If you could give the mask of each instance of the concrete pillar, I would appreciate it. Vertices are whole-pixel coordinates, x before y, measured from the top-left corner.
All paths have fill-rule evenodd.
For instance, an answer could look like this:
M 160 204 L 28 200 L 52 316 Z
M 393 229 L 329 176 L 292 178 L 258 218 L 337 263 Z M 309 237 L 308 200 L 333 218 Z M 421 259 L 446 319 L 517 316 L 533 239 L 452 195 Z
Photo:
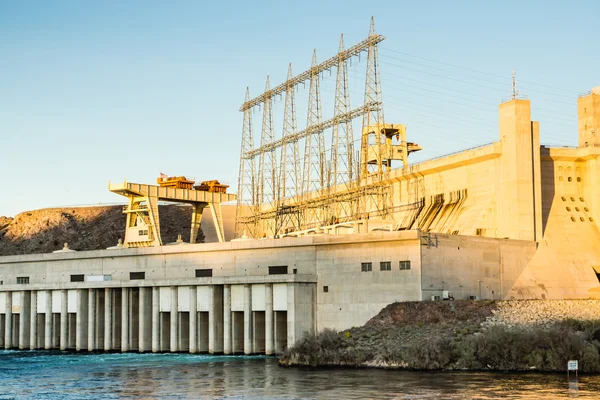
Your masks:
M 151 350 L 152 332 L 151 326 L 152 322 L 152 297 L 151 288 L 141 287 L 139 293 L 139 326 L 138 330 L 139 334 L 138 347 L 139 352 L 146 352 Z
M 224 339 L 224 354 L 232 354 L 232 339 L 231 334 L 232 330 L 231 321 L 231 285 L 224 285 L 223 304 L 223 326 L 224 331 L 223 335 Z
M 252 305 L 251 303 L 252 299 L 251 284 L 245 284 L 244 287 L 244 353 L 248 355 L 253 353 L 252 332 Z
M 60 350 L 66 350 L 68 341 L 68 297 L 67 290 L 60 290 L 61 301 L 60 324 Z
M 5 339 L 4 341 L 5 345 L 5 349 L 9 349 L 12 348 L 12 292 L 6 292 L 6 298 L 5 321 Z
M 209 353 L 212 354 L 223 352 L 223 286 L 217 285 L 209 285 L 209 331 L 208 335 L 209 347 Z
M 193 207 L 191 226 L 190 237 L 190 243 L 193 244 L 197 242 L 197 237 L 199 229 L 201 225 L 201 221 L 205 202 L 204 204 L 194 204 Z
M 29 349 L 33 350 L 37 349 L 38 334 L 37 333 L 37 291 L 31 291 L 30 298 L 30 328 Z
M 129 331 L 129 288 L 122 288 L 121 303 L 121 351 L 125 352 L 129 351 L 129 338 L 130 340 Z
M 88 344 L 88 351 L 92 351 L 96 350 L 96 289 L 88 289 L 88 308 L 87 312 L 88 316 L 88 336 L 87 340 Z
M 44 347 L 47 351 L 52 348 L 53 335 L 52 328 L 53 323 L 52 302 L 52 291 L 48 290 L 44 293 L 46 293 L 46 301 L 45 318 Z
M 198 340 L 197 335 L 197 315 L 198 317 L 197 308 L 197 286 L 190 286 L 189 291 L 190 300 L 189 315 L 189 353 L 196 353 L 197 351 Z
M 88 309 L 87 305 L 88 295 L 87 290 L 83 289 L 77 289 L 76 294 L 76 328 L 75 333 L 76 351 L 80 351 L 87 348 L 88 337 L 87 333 L 88 321 Z
M 20 300 L 20 304 L 19 322 L 18 333 L 19 339 L 18 348 L 21 350 L 29 348 L 29 334 L 30 312 L 30 293 L 27 291 L 19 291 Z
M 273 332 L 274 332 L 273 325 L 273 288 L 271 283 L 266 283 L 265 288 L 265 354 L 269 355 L 273 354 L 274 350 Z
M 108 288 L 105 288 L 104 317 L 104 351 L 111 351 L 113 347 L 112 332 L 112 303 L 113 305 L 112 296 L 112 289 Z
M 171 291 L 170 328 L 170 352 L 176 352 L 179 350 L 178 345 L 178 341 L 179 337 L 178 332 L 178 289 L 176 286 L 172 286 Z
M 160 334 L 159 336 L 160 328 L 160 319 L 159 321 L 160 313 L 160 304 L 159 287 L 153 287 L 152 290 L 152 352 L 156 352 L 160 351 Z
M 288 302 L 287 309 L 287 347 L 289 348 L 293 346 L 297 340 L 301 338 L 305 332 L 315 332 L 315 320 L 314 307 L 316 296 L 316 285 L 304 283 L 287 283 Z

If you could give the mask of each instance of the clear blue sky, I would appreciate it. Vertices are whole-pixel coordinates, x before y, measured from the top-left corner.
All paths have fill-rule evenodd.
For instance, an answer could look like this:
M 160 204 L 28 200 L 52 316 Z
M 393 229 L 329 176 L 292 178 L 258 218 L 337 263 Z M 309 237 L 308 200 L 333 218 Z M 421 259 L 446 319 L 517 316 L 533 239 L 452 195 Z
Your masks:
M 192 1 L 0 1 L 0 166 L 3 178 L 0 187 L 0 215 L 12 215 L 27 210 L 53 206 L 121 202 L 122 198 L 107 191 L 107 181 L 154 182 L 158 172 L 228 181 L 236 191 L 242 119 L 239 109 L 247 85 L 255 96 L 262 91 L 267 73 L 273 85 L 284 81 L 289 61 L 297 74 L 308 67 L 315 47 L 320 61 L 336 53 L 341 32 L 349 46 L 367 36 L 370 16 L 375 16 L 377 31 L 387 37 L 380 51 L 386 122 L 406 123 L 410 139 L 426 149 L 414 157 L 414 162 L 497 139 L 496 105 L 510 94 L 510 71 L 515 68 L 520 90 L 532 100 L 533 118 L 541 122 L 542 143 L 576 144 L 576 95 L 600 84 L 599 1 L 483 1 L 461 2 L 439 1 L 271 1 L 216 2 Z M 331 115 L 333 78 L 323 78 L 324 116 Z M 354 107 L 362 100 L 362 85 L 350 83 Z M 351 76 L 363 74 L 364 61 L 352 63 Z M 298 93 L 299 111 L 306 100 L 306 91 Z M 300 128 L 306 123 L 304 111 L 297 115 Z

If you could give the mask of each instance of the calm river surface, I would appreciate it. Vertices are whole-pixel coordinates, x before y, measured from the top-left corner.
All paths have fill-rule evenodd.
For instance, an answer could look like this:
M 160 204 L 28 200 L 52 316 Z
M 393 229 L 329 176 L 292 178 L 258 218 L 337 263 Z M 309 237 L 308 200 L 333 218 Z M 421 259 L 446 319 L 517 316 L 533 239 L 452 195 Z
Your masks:
M 276 358 L 155 354 L 82 354 L 36 351 L 0 351 L 0 399 L 26 398 L 35 399 L 66 399 L 163 398 L 169 399 L 190 398 L 212 398 L 243 399 L 283 398 L 354 399 L 362 398 L 383 399 L 500 399 L 510 398 L 545 399 L 576 397 L 583 398 L 600 398 L 600 376 L 581 376 L 576 384 L 568 382 L 566 376 L 558 374 L 460 373 L 449 372 L 439 373 L 346 369 L 309 370 L 279 368 Z

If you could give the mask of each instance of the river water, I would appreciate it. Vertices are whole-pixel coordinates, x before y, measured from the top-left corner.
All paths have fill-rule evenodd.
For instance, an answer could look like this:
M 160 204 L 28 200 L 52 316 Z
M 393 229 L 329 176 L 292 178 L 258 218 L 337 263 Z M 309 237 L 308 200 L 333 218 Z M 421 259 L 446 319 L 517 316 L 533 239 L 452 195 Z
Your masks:
M 0 351 L 0 399 L 114 399 L 119 398 L 170 399 L 193 398 L 262 399 L 266 398 L 291 399 L 367 399 L 493 399 L 520 398 L 524 399 L 583 398 L 600 398 L 600 376 L 580 376 L 577 383 L 569 382 L 564 374 L 464 372 L 427 372 L 345 369 L 291 369 L 278 367 L 276 358 L 258 357 L 212 356 L 180 354 L 84 354 L 38 351 Z

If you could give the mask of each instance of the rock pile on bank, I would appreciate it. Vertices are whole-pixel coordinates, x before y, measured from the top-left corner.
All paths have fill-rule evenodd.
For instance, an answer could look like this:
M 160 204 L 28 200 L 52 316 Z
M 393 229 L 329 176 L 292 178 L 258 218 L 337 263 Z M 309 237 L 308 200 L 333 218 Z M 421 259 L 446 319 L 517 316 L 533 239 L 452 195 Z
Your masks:
M 600 319 L 600 300 L 522 300 L 520 301 L 504 301 L 496 302 L 495 307 L 492 311 L 493 315 L 485 320 L 482 324 L 483 328 L 495 326 L 504 326 L 510 328 L 529 329 L 541 326 L 548 327 L 555 323 L 570 320 L 575 320 L 588 321 Z

